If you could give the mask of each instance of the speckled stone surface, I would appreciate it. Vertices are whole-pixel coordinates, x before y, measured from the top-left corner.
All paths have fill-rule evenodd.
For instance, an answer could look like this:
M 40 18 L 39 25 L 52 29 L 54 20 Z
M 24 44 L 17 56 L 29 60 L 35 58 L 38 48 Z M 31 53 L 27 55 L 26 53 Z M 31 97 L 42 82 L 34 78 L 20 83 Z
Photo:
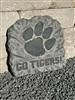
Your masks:
M 49 16 L 35 16 L 28 20 L 23 18 L 17 21 L 7 30 L 7 49 L 9 53 L 8 54 L 8 62 L 10 66 L 10 68 L 13 74 L 18 77 L 18 76 L 22 76 L 28 74 L 33 74 L 39 71 L 41 72 L 45 72 L 50 70 L 54 70 L 58 69 L 63 68 L 64 64 L 65 66 L 66 61 L 64 55 L 65 57 L 65 52 L 63 46 L 64 41 L 63 36 L 63 31 L 60 24 L 57 20 L 54 19 Z

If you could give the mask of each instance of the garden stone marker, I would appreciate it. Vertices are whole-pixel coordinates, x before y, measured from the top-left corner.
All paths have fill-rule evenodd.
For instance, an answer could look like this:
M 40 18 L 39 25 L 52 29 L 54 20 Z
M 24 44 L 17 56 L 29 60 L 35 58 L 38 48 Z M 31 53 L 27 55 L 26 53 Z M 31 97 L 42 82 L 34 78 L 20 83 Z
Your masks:
M 37 72 L 43 72 L 51 70 L 55 70 L 61 68 L 65 65 L 65 56 L 64 58 L 65 52 L 63 46 L 64 41 L 63 36 L 63 29 L 62 29 L 60 24 L 57 20 L 53 19 L 49 16 L 34 16 L 34 17 L 28 20 L 23 18 L 19 20 L 14 24 L 7 30 L 7 38 L 8 36 L 7 44 L 7 48 L 9 52 L 9 61 L 10 68 L 13 74 L 17 77 L 29 74 L 35 74 Z

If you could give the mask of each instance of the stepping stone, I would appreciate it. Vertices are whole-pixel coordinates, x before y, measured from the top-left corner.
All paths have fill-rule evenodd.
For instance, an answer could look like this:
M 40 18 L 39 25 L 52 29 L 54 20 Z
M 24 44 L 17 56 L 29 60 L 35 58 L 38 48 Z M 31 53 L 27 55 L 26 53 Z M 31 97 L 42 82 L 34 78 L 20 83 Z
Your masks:
M 57 20 L 54 19 L 49 16 L 35 16 L 28 20 L 23 18 L 16 21 L 9 29 L 8 27 L 7 34 L 7 41 L 6 46 L 7 44 L 8 60 L 8 68 L 12 73 L 13 75 L 17 77 L 29 74 L 35 74 L 37 72 L 43 72 L 60 69 L 61 67 L 62 69 L 66 62 L 65 55 L 65 51 L 63 45 L 64 41 L 63 34 L 63 30 L 60 24 Z

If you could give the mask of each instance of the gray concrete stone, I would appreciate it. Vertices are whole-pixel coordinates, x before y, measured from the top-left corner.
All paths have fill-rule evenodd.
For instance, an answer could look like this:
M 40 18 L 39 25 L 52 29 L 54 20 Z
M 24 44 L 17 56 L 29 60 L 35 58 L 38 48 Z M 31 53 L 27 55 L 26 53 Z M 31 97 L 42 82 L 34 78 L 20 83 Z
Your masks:
M 48 10 L 42 10 L 28 11 L 24 11 L 20 13 L 21 18 L 23 18 L 30 19 L 34 14 L 34 16 L 41 15 L 48 15 L 52 17 L 53 19 L 57 19 L 61 24 L 62 27 L 64 28 L 73 27 L 74 25 L 74 9 L 50 9 Z
M 64 38 L 65 42 L 64 40 L 65 53 L 67 59 L 71 57 L 75 56 L 75 48 L 74 50 L 75 44 L 75 28 L 67 28 L 65 29 L 64 30 Z M 5 46 L 6 42 L 6 36 L 1 36 L 0 39 L 0 52 L 3 52 L 1 56 L 0 54 L 0 58 L 4 58 L 7 57 L 7 54 Z M 73 48 L 73 52 L 72 52 L 70 53 L 69 50 L 71 46 Z M 72 56 L 71 54 L 72 53 Z
M 65 52 L 63 46 L 64 39 L 63 38 L 63 31 L 60 24 L 57 20 L 55 20 L 48 16 L 34 16 L 36 17 L 32 17 L 30 20 L 24 19 L 25 18 L 19 20 L 13 25 L 8 29 L 7 34 L 8 41 L 7 42 L 7 48 L 9 52 L 8 54 L 10 54 L 8 61 L 9 61 L 10 68 L 14 75 L 18 77 L 23 75 L 36 73 L 36 71 L 39 71 L 44 72 L 50 70 L 55 70 L 61 68 L 63 68 L 63 65 L 65 65 Z
M 6 35 L 6 32 L 9 27 L 13 24 L 15 23 L 15 21 L 19 19 L 19 16 L 17 12 L 0 12 L 1 19 L 0 20 L 1 24 L 0 25 L 1 29 L 0 32 L 1 32 L 0 36 Z

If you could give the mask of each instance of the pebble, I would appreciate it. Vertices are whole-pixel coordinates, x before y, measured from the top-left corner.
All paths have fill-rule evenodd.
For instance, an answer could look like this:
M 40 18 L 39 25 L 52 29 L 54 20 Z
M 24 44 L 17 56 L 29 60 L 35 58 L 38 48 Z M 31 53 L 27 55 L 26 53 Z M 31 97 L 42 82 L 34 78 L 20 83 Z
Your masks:
M 75 57 L 72 58 L 68 59 L 67 58 L 67 62 L 64 68 L 63 69 L 59 69 L 54 71 L 50 71 L 42 73 L 40 72 L 41 73 L 37 73 L 34 75 L 35 74 L 29 75 L 18 77 L 16 78 L 11 75 L 10 72 L 8 72 L 0 73 L 0 100 L 75 100 Z

